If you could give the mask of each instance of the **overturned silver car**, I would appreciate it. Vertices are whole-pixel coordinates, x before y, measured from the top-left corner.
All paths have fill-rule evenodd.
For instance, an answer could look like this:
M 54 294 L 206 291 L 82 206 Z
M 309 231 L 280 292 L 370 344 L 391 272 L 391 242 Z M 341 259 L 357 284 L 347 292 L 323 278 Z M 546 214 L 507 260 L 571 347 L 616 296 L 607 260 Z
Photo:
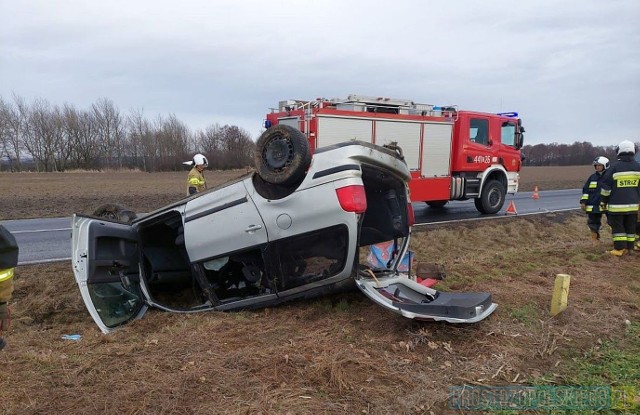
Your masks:
M 408 318 L 463 323 L 477 322 L 491 314 L 496 307 L 489 293 L 446 293 L 426 287 L 398 270 L 398 265 L 408 249 L 413 212 L 407 191 L 409 171 L 400 151 L 357 141 L 346 142 L 317 150 L 312 158 L 304 135 L 291 127 L 280 125 L 268 129 L 257 142 L 256 172 L 221 186 L 186 198 L 138 218 L 131 211 L 102 209 L 99 217 L 75 214 L 72 221 L 72 261 L 74 274 L 84 301 L 95 322 L 104 333 L 143 315 L 150 306 L 174 312 L 197 312 L 209 310 L 235 310 L 270 306 L 290 300 L 308 298 L 351 288 L 355 285 L 373 301 Z M 373 269 L 359 263 L 359 248 L 387 241 L 394 241 L 395 255 L 384 267 Z

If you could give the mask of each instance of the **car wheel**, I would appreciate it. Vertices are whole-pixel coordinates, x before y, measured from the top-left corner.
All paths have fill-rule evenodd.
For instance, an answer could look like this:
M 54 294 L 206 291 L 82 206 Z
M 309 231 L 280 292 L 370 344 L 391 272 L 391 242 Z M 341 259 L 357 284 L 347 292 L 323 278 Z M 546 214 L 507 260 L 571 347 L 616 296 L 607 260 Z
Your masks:
M 430 208 L 439 209 L 443 208 L 448 202 L 449 201 L 428 201 L 430 202 L 426 202 L 426 203 Z
M 292 127 L 285 125 L 277 125 L 265 131 L 260 137 L 256 145 L 256 152 L 254 158 L 256 170 L 260 177 L 266 182 L 274 184 L 290 185 L 302 180 L 311 161 L 311 153 L 308 142 L 303 133 Z
M 498 180 L 490 180 L 485 185 L 482 193 L 479 198 L 474 199 L 475 206 L 479 212 L 486 214 L 493 214 L 499 211 L 503 206 L 505 199 L 505 194 L 506 192 L 504 187 Z
M 93 212 L 93 216 L 100 217 L 124 223 L 130 223 L 137 217 L 136 213 L 130 210 L 118 205 L 114 204 L 106 204 L 99 207 Z

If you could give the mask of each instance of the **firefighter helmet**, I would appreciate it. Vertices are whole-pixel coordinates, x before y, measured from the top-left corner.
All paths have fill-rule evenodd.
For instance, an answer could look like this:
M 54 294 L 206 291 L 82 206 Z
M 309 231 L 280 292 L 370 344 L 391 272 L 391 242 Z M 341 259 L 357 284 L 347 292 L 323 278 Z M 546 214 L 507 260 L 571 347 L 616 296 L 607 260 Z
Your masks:
M 208 166 L 208 162 L 207 158 L 203 155 L 199 153 L 193 156 L 193 162 L 195 166 L 199 166 L 204 165 L 204 167 L 207 167 Z
M 208 167 L 208 162 L 207 158 L 203 155 L 199 153 L 198 153 L 189 161 L 183 162 L 184 165 L 191 166 L 201 166 Z
M 609 159 L 603 156 L 599 156 L 594 159 L 592 164 L 595 166 L 596 165 L 603 165 L 605 170 L 609 168 L 610 164 L 610 163 Z
M 624 140 L 616 147 L 616 151 L 617 155 L 620 155 L 624 153 L 627 153 L 632 155 L 635 154 L 635 144 L 632 142 L 628 140 Z

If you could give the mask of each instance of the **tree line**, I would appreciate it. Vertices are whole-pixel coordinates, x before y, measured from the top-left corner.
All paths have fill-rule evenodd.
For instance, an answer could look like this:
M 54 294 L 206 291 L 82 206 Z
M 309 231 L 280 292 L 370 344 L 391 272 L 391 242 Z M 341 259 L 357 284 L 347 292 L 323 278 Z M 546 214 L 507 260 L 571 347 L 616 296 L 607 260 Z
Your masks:
M 10 99 L 0 98 L 0 171 L 16 171 L 31 170 L 47 172 L 57 172 L 76 169 L 94 170 L 113 169 L 138 169 L 146 172 L 179 170 L 184 168 L 181 162 L 189 160 L 196 151 L 208 157 L 209 168 L 223 170 L 251 166 L 255 149 L 255 142 L 247 131 L 233 125 L 211 124 L 203 130 L 193 131 L 173 114 L 157 117 L 150 120 L 144 116 L 143 109 L 134 109 L 124 115 L 111 100 L 106 98 L 99 99 L 87 109 L 79 109 L 70 104 L 52 105 L 46 100 L 38 99 L 31 103 L 14 94 Z M 571 144 L 547 144 L 525 145 L 522 150 L 525 166 L 557 166 L 590 164 L 597 156 L 604 155 L 612 160 L 616 159 L 615 146 L 593 146 L 590 142 L 575 142 Z
M 522 153 L 525 157 L 522 165 L 529 166 L 555 166 L 584 165 L 591 164 L 596 157 L 601 156 L 605 156 L 612 161 L 617 159 L 616 146 L 594 146 L 588 142 L 576 142 L 572 144 L 560 144 L 556 143 L 531 145 L 525 145 L 522 149 Z
M 28 103 L 21 97 L 14 94 L 9 100 L 0 96 L 0 171 L 18 171 L 33 170 L 41 172 L 58 172 L 76 169 L 92 170 L 115 169 L 137 169 L 148 172 L 180 170 L 184 168 L 182 162 L 190 160 L 195 153 L 202 153 L 208 158 L 209 168 L 222 170 L 246 167 L 252 165 L 255 144 L 248 131 L 233 125 L 211 124 L 203 130 L 193 131 L 173 114 L 147 119 L 141 109 L 135 109 L 124 115 L 111 100 L 106 98 L 99 99 L 87 109 L 80 109 L 70 104 L 54 105 L 43 99 Z

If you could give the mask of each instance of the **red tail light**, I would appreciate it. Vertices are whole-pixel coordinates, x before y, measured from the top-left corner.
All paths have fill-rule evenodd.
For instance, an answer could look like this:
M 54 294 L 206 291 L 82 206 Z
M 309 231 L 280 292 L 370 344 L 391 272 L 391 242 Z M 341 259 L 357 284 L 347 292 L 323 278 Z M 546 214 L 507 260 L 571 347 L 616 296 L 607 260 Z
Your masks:
M 408 226 L 410 227 L 414 225 L 415 223 L 415 216 L 411 201 L 409 200 L 408 199 L 407 208 L 407 216 Z
M 367 203 L 365 191 L 363 185 L 352 185 L 336 189 L 338 199 L 343 210 L 360 214 L 365 212 L 367 208 Z

